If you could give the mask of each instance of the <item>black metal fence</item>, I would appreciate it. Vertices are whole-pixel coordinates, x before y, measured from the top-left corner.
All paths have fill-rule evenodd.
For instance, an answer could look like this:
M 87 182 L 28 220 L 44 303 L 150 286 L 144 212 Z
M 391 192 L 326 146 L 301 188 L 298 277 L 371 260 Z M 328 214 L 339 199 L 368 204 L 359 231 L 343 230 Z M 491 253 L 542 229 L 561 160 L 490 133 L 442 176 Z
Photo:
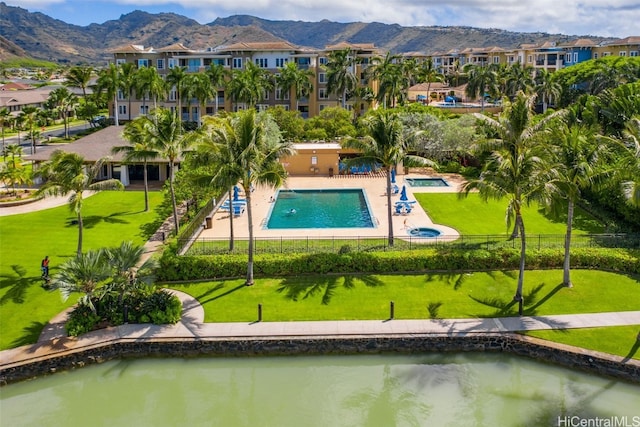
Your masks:
M 210 215 L 214 207 L 216 199 L 212 198 L 196 215 L 189 223 L 180 229 L 178 240 L 178 253 L 182 253 L 193 240 L 196 232 L 199 232 L 206 220 L 206 217 Z
M 520 238 L 510 239 L 508 235 L 473 235 L 451 236 L 442 235 L 437 237 L 417 237 L 409 236 L 395 237 L 393 246 L 389 245 L 388 237 L 339 236 L 325 237 L 282 237 L 272 238 L 264 237 L 254 238 L 255 253 L 344 253 L 354 251 L 400 251 L 434 247 L 456 248 L 469 250 L 478 249 L 488 250 L 505 247 L 519 248 L 521 244 Z M 583 235 L 572 235 L 571 248 L 595 247 L 616 248 L 640 248 L 640 234 L 595 234 Z M 201 238 L 194 241 L 179 240 L 179 247 L 192 243 L 186 254 L 190 255 L 229 254 L 229 240 L 225 238 Z M 537 234 L 526 236 L 527 249 L 564 248 L 565 235 L 557 234 Z M 248 240 L 235 239 L 233 253 L 246 253 L 248 249 Z

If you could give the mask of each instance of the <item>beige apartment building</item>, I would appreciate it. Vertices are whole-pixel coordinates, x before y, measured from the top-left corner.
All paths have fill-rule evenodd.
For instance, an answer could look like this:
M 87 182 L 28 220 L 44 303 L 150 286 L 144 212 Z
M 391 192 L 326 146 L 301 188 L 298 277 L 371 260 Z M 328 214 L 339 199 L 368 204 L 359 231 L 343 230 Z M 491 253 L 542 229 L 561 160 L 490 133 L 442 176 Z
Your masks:
M 129 45 L 113 50 L 115 64 L 133 63 L 136 68 L 155 67 L 164 79 L 174 67 L 184 67 L 187 73 L 196 73 L 203 72 L 213 64 L 221 65 L 228 71 L 243 69 L 246 63 L 250 62 L 276 75 L 285 64 L 293 61 L 299 69 L 307 69 L 313 72 L 313 92 L 307 97 L 295 99 L 295 91 L 285 92 L 276 86 L 272 91 L 264 93 L 263 99 L 257 103 L 256 109 L 263 110 L 269 107 L 280 106 L 288 110 L 298 110 L 304 118 L 316 116 L 325 108 L 341 105 L 342 101 L 337 94 L 328 91 L 326 66 L 330 51 L 348 49 L 357 60 L 351 71 L 359 80 L 359 84 L 376 90 L 376 83 L 368 79 L 365 72 L 372 58 L 380 54 L 373 44 L 360 44 L 342 43 L 326 47 L 322 50 L 300 47 L 287 42 L 239 43 L 200 50 L 191 49 L 179 43 L 157 49 L 138 45 Z M 217 99 L 208 100 L 202 112 L 198 101 L 194 99 L 189 102 L 182 102 L 181 118 L 198 122 L 202 115 L 213 115 L 217 110 L 232 111 L 247 109 L 247 104 L 233 102 L 222 86 L 217 91 Z M 127 95 L 121 92 L 118 95 L 118 114 L 120 119 L 125 121 L 133 119 L 148 112 L 150 102 L 132 97 L 130 105 Z M 360 114 L 373 106 L 355 99 L 349 99 L 346 104 L 346 108 Z M 178 106 L 177 95 L 175 87 L 159 105 L 173 110 Z M 114 106 L 110 105 L 112 116 Z

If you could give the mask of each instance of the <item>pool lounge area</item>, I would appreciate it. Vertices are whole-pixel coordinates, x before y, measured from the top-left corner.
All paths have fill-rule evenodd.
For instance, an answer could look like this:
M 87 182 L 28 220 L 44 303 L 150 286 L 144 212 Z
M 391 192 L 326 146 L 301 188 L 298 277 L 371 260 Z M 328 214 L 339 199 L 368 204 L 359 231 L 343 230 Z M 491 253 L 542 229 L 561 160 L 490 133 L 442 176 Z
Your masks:
M 362 237 L 383 237 L 387 235 L 387 216 L 386 179 L 382 176 L 362 176 L 344 175 L 346 176 L 323 177 L 319 176 L 309 177 L 290 176 L 282 188 L 276 189 L 258 187 L 251 193 L 254 236 L 258 238 L 312 238 L 357 236 Z M 297 189 L 306 190 L 346 190 L 361 189 L 364 193 L 371 217 L 372 227 L 310 228 L 267 228 L 271 212 L 276 207 L 274 201 L 278 193 Z M 436 228 L 441 234 L 440 239 L 456 239 L 459 235 L 456 230 L 442 225 L 434 224 L 419 204 L 415 203 L 411 213 L 404 215 L 392 215 L 394 234 L 397 238 L 412 238 L 408 232 L 411 228 L 423 227 Z M 436 192 L 458 192 L 459 182 L 449 176 L 445 177 L 450 187 L 412 187 L 405 184 L 405 179 L 425 177 L 427 175 L 411 174 L 404 176 L 398 176 L 396 181 L 400 188 L 405 185 L 408 198 L 414 201 L 413 193 L 429 191 Z M 202 230 L 199 238 L 213 238 L 220 239 L 229 237 L 229 212 L 219 211 L 212 216 L 212 228 Z M 234 217 L 234 235 L 236 239 L 248 239 L 248 216 L 246 211 L 240 217 Z M 399 198 L 399 194 L 392 196 L 392 211 Z M 240 198 L 246 198 L 241 193 Z

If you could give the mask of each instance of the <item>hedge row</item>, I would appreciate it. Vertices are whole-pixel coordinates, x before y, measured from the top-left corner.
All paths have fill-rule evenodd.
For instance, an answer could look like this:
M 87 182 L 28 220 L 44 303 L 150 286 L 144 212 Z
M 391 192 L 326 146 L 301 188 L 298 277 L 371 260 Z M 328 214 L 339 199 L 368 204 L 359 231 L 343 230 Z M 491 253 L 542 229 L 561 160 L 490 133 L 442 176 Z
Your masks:
M 398 252 L 351 252 L 343 254 L 328 253 L 310 254 L 270 254 L 256 255 L 254 261 L 254 275 L 259 276 L 286 276 L 304 274 L 350 273 L 388 273 L 403 272 L 485 270 L 518 269 L 519 265 L 519 249 L 502 248 L 489 251 L 485 250 L 466 250 L 437 248 Z M 177 256 L 166 250 L 160 261 L 158 280 L 167 282 L 240 277 L 246 275 L 247 255 Z M 585 268 L 609 270 L 632 274 L 640 274 L 640 250 L 592 248 L 578 248 L 572 250 L 571 261 L 572 268 Z M 563 268 L 563 250 L 559 249 L 528 250 L 526 262 L 526 269 Z

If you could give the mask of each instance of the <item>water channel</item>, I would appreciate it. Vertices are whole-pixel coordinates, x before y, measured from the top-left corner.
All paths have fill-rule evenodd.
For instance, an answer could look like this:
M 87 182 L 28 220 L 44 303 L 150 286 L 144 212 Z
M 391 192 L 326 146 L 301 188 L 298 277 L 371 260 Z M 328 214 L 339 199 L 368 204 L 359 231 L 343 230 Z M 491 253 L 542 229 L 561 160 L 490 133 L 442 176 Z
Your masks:
M 0 388 L 0 426 L 230 426 L 382 426 L 557 426 L 559 417 L 601 418 L 626 417 L 627 423 L 640 422 L 640 386 L 548 365 L 514 356 L 490 354 L 411 355 L 302 356 L 294 357 L 157 359 L 138 359 L 114 361 L 10 385 Z

